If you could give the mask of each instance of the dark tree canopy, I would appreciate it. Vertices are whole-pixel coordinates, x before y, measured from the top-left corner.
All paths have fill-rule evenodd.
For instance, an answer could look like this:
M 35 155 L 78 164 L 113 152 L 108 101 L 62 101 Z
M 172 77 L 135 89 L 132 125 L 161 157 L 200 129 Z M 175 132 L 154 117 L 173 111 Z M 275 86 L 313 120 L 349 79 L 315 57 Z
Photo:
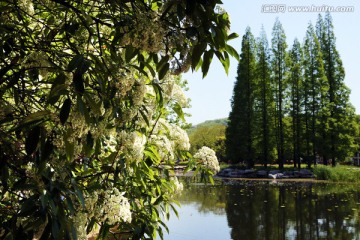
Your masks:
M 189 170 L 198 165 L 199 170 L 208 173 L 205 159 L 192 159 L 188 152 L 189 144 L 185 131 L 176 124 L 184 119 L 182 108 L 187 105 L 177 75 L 200 68 L 206 77 L 213 56 L 218 57 L 227 72 L 231 56 L 237 57 L 237 53 L 227 42 L 238 35 L 229 33 L 230 24 L 228 14 L 220 8 L 221 0 L 196 1 L 182 0 L 85 1 L 49 0 L 5 0 L 0 2 L 0 142 L 0 180 L 0 239 L 81 239 L 91 232 L 98 232 L 103 238 L 114 226 L 118 232 L 125 233 L 134 239 L 155 238 L 158 232 L 162 237 L 162 213 L 167 214 L 172 205 L 171 197 L 179 188 L 179 181 L 171 176 L 172 167 L 178 158 L 189 159 Z

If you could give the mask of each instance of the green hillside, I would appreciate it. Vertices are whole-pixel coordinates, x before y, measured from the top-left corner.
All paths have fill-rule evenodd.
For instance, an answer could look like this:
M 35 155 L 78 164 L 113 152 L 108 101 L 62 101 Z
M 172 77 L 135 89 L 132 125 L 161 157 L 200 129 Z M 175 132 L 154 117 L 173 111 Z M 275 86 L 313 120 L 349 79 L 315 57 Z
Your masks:
M 227 118 L 220 118 L 222 119 L 208 120 L 207 121 L 197 124 L 198 125 L 194 125 L 187 130 L 188 134 L 190 134 L 194 132 L 197 128 L 204 127 L 212 127 L 218 125 L 222 125 L 227 126 L 228 120 Z

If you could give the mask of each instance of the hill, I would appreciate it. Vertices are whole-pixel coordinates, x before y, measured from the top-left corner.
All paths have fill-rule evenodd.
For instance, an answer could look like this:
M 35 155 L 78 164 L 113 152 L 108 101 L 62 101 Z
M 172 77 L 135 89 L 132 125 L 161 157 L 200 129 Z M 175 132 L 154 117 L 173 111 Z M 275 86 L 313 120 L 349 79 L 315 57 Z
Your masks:
M 222 119 L 208 120 L 206 121 L 193 126 L 188 129 L 187 130 L 188 134 L 190 134 L 194 132 L 197 128 L 204 127 L 212 127 L 218 125 L 222 125 L 227 126 L 228 120 L 227 118 L 220 118 Z

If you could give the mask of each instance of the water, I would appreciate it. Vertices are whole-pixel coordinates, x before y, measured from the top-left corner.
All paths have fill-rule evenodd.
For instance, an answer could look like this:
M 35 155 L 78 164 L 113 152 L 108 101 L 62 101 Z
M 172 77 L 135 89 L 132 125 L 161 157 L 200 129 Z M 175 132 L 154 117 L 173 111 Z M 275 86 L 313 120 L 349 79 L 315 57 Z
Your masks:
M 179 210 L 179 220 L 173 213 L 167 224 L 170 230 L 170 234 L 165 233 L 164 240 L 196 240 L 200 239 L 213 240 L 243 240 L 267 239 L 271 240 L 288 239 L 360 239 L 360 186 L 348 184 L 331 184 L 308 182 L 239 181 L 218 182 L 214 187 L 191 183 L 187 178 L 182 194 L 176 197 L 182 206 Z

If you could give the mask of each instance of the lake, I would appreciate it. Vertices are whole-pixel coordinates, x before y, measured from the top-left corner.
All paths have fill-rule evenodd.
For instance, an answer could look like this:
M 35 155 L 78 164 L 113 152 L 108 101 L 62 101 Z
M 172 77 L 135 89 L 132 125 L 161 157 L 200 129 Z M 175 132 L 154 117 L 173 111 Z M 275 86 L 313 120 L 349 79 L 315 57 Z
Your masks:
M 219 181 L 213 186 L 191 182 L 189 177 L 184 182 L 184 191 L 175 198 L 182 206 L 178 208 L 179 220 L 173 213 L 167 224 L 171 234 L 164 233 L 164 240 L 227 240 L 231 239 L 239 240 L 270 239 L 268 240 L 291 239 L 360 239 L 360 186 L 349 184 L 321 183 L 311 181 L 303 182 L 246 180 L 240 181 L 231 180 Z

